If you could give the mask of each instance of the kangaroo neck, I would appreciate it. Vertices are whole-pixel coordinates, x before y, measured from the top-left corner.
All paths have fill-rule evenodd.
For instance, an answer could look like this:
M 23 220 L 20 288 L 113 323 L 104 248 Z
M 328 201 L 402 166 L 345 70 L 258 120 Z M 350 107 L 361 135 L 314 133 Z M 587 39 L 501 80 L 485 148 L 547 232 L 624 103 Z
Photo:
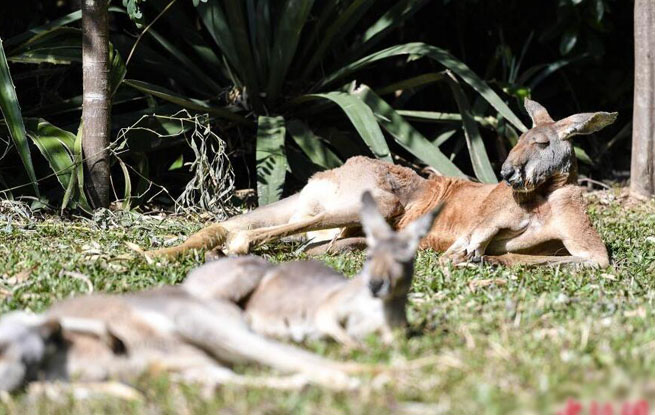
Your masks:
M 532 202 L 539 196 L 545 197 L 555 191 L 568 185 L 577 185 L 578 176 L 577 173 L 577 161 L 574 157 L 568 172 L 559 172 L 554 174 L 541 185 L 529 192 L 512 190 L 512 194 L 515 201 L 520 204 L 524 204 Z

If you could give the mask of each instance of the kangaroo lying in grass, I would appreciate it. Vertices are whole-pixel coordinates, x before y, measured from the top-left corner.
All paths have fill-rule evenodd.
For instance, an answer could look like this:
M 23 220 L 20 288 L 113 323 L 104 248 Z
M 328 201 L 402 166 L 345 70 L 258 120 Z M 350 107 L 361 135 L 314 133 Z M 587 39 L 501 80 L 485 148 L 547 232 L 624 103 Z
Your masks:
M 365 370 L 361 365 L 333 361 L 289 345 L 282 344 L 256 334 L 249 329 L 239 308 L 231 302 L 218 300 L 202 301 L 178 286 L 119 296 L 99 295 L 79 297 L 56 304 L 42 315 L 31 315 L 21 312 L 10 313 L 0 318 L 0 391 L 12 391 L 32 381 L 53 380 L 92 382 L 114 379 L 129 381 L 147 371 L 166 371 L 182 380 L 201 383 L 210 386 L 222 383 L 232 383 L 284 388 L 301 386 L 308 381 L 336 389 L 352 387 L 357 380 L 348 374 Z M 253 362 L 297 375 L 289 377 L 248 378 L 235 373 L 224 364 Z
M 370 192 L 363 192 L 360 216 L 368 247 L 367 258 L 362 270 L 356 277 L 350 280 L 319 262 L 313 261 L 292 262 L 279 265 L 272 264 L 261 258 L 253 256 L 220 259 L 206 264 L 190 272 L 183 285 L 186 290 L 199 298 L 231 301 L 242 305 L 251 328 L 259 334 L 299 341 L 309 338 L 331 337 L 337 341 L 350 347 L 357 346 L 359 340 L 371 333 L 379 332 L 386 343 L 393 341 L 392 329 L 406 323 L 405 307 L 413 276 L 415 252 L 421 239 L 429 230 L 441 207 L 435 209 L 411 223 L 400 232 L 394 232 L 380 213 Z
M 577 165 L 571 138 L 576 135 L 593 133 L 614 122 L 618 114 L 603 112 L 576 114 L 555 122 L 539 103 L 526 99 L 525 107 L 533 122 L 533 127 L 522 135 L 504 163 L 501 172 L 504 182 L 497 184 L 483 184 L 446 177 L 422 178 L 412 170 L 381 161 L 362 157 L 351 158 L 341 167 L 315 174 L 298 194 L 208 227 L 191 236 L 179 246 L 150 251 L 148 255 L 176 255 L 188 250 L 221 246 L 230 253 L 247 253 L 252 245 L 311 231 L 334 229 L 341 240 L 324 246 L 340 248 L 361 244 L 361 238 L 350 238 L 360 226 L 358 215 L 360 194 L 370 189 L 385 219 L 396 229 L 401 229 L 442 202 L 447 205 L 420 247 L 446 252 L 445 258 L 458 262 L 484 257 L 487 261 L 508 264 L 556 264 L 569 263 L 606 267 L 609 263 L 606 247 L 588 219 L 580 190 L 577 186 Z

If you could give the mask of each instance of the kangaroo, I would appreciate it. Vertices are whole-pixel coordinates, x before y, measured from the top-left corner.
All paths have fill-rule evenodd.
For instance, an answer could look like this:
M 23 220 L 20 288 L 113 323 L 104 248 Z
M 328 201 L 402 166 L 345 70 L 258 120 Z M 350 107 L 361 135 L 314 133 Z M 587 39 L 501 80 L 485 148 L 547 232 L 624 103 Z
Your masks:
M 292 346 L 279 343 L 256 334 L 249 329 L 240 309 L 229 301 L 204 301 L 194 297 L 180 287 L 166 287 L 122 296 L 98 295 L 78 297 L 55 304 L 42 315 L 30 315 L 23 312 L 11 312 L 0 319 L 0 390 L 13 391 L 31 381 L 52 380 L 95 382 L 111 379 L 129 381 L 146 372 L 159 370 L 172 373 L 177 379 L 202 383 L 210 386 L 227 382 L 232 383 L 273 387 L 299 387 L 308 381 L 337 389 L 355 386 L 356 379 L 348 375 L 363 370 L 361 365 L 333 361 Z M 235 373 L 225 364 L 253 362 L 296 375 L 284 378 L 248 378 Z
M 604 267 L 610 264 L 606 248 L 587 217 L 581 191 L 577 185 L 577 165 L 571 138 L 576 135 L 595 133 L 616 120 L 617 113 L 598 112 L 576 114 L 555 122 L 544 107 L 526 98 L 525 107 L 533 122 L 533 127 L 522 135 L 502 166 L 501 173 L 504 181 L 497 184 L 485 184 L 445 177 L 422 178 L 413 170 L 382 161 L 361 157 L 353 157 L 340 167 L 315 174 L 299 193 L 220 223 L 209 226 L 190 237 L 181 245 L 147 252 L 151 256 L 174 256 L 191 249 L 222 247 L 229 253 L 245 254 L 254 245 L 296 234 L 329 229 L 338 229 L 332 234 L 341 239 L 335 244 L 323 244 L 324 249 L 335 246 L 342 248 L 361 243 L 360 239 L 352 237 L 360 225 L 358 218 L 359 196 L 366 190 L 370 190 L 385 218 L 397 229 L 401 229 L 442 202 L 446 202 L 445 208 L 419 247 L 445 252 L 444 259 L 455 262 L 482 259 L 503 264 L 575 264 Z
M 292 340 L 298 342 L 308 339 L 329 337 L 349 347 L 358 347 L 360 340 L 368 334 L 378 332 L 387 345 L 393 340 L 392 329 L 406 323 L 405 307 L 413 276 L 415 252 L 422 237 L 428 232 L 440 210 L 440 206 L 411 223 L 400 232 L 394 232 L 380 213 L 370 192 L 366 191 L 362 196 L 360 219 L 368 244 L 367 258 L 362 271 L 351 281 L 318 261 L 301 261 L 275 265 L 261 258 L 253 256 L 220 259 L 206 264 L 190 272 L 182 286 L 193 295 L 209 300 L 216 299 L 242 303 L 249 326 L 259 334 Z

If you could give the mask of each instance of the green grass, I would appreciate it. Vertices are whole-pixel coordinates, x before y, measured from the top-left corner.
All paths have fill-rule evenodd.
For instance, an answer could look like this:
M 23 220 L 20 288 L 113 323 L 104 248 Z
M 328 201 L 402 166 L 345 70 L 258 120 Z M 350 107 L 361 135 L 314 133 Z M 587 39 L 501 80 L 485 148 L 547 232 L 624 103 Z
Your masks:
M 87 401 L 31 399 L 18 395 L 0 405 L 0 412 L 19 413 L 36 410 L 42 413 L 101 412 L 142 413 L 400 413 L 479 413 L 502 414 L 557 413 L 569 399 L 615 403 L 615 413 L 620 413 L 620 402 L 642 398 L 655 403 L 655 329 L 652 303 L 655 296 L 655 202 L 627 206 L 616 192 L 592 195 L 589 213 L 612 254 L 613 266 L 604 270 L 578 270 L 570 268 L 492 268 L 484 265 L 469 268 L 441 269 L 435 252 L 420 252 L 408 311 L 410 326 L 406 336 L 400 335 L 392 348 L 385 348 L 374 338 L 368 339 L 366 351 L 346 351 L 330 342 L 314 342 L 306 347 L 336 359 L 352 359 L 362 362 L 398 362 L 424 356 L 437 355 L 437 364 L 416 370 L 367 381 L 360 390 L 334 393 L 313 386 L 297 393 L 223 387 L 208 401 L 193 387 L 171 385 L 164 379 L 141 379 L 137 386 L 144 396 L 143 402 L 127 403 L 114 399 Z M 89 277 L 95 291 L 122 292 L 180 282 L 191 268 L 202 262 L 202 254 L 189 255 L 178 262 L 148 264 L 126 246 L 125 241 L 148 247 L 201 228 L 202 220 L 173 217 L 162 219 L 124 213 L 97 215 L 95 220 L 25 219 L 0 208 L 0 312 L 26 308 L 39 312 L 57 300 L 88 291 L 87 282 L 62 274 L 62 270 L 79 272 Z M 329 265 L 352 276 L 364 261 L 360 253 L 321 258 Z M 297 258 L 292 249 L 277 250 L 270 248 L 258 252 L 277 262 Z M 506 282 L 472 290 L 470 281 L 491 278 Z

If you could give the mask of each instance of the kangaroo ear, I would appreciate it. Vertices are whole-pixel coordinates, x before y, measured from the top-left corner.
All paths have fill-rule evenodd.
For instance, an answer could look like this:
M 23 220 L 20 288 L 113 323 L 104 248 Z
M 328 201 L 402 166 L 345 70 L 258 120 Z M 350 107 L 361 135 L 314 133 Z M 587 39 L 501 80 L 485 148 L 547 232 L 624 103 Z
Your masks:
M 393 231 L 379 211 L 377 205 L 370 191 L 366 191 L 362 194 L 360 214 L 360 217 L 363 229 L 366 235 L 368 245 L 373 246 L 377 240 L 387 237 Z
M 554 121 L 549 114 L 545 108 L 540 104 L 535 101 L 525 98 L 524 103 L 525 108 L 533 122 L 533 127 L 542 124 L 549 123 L 553 123 Z
M 616 112 L 611 113 L 605 112 L 598 112 L 594 113 L 582 113 L 573 115 L 556 122 L 554 127 L 560 139 L 566 139 L 575 135 L 582 135 L 591 134 L 611 124 L 616 120 L 618 113 Z
M 441 211 L 443 207 L 444 203 L 440 203 L 436 208 L 409 224 L 402 232 L 407 235 L 414 240 L 416 244 L 429 232 L 433 225 L 434 221 Z

